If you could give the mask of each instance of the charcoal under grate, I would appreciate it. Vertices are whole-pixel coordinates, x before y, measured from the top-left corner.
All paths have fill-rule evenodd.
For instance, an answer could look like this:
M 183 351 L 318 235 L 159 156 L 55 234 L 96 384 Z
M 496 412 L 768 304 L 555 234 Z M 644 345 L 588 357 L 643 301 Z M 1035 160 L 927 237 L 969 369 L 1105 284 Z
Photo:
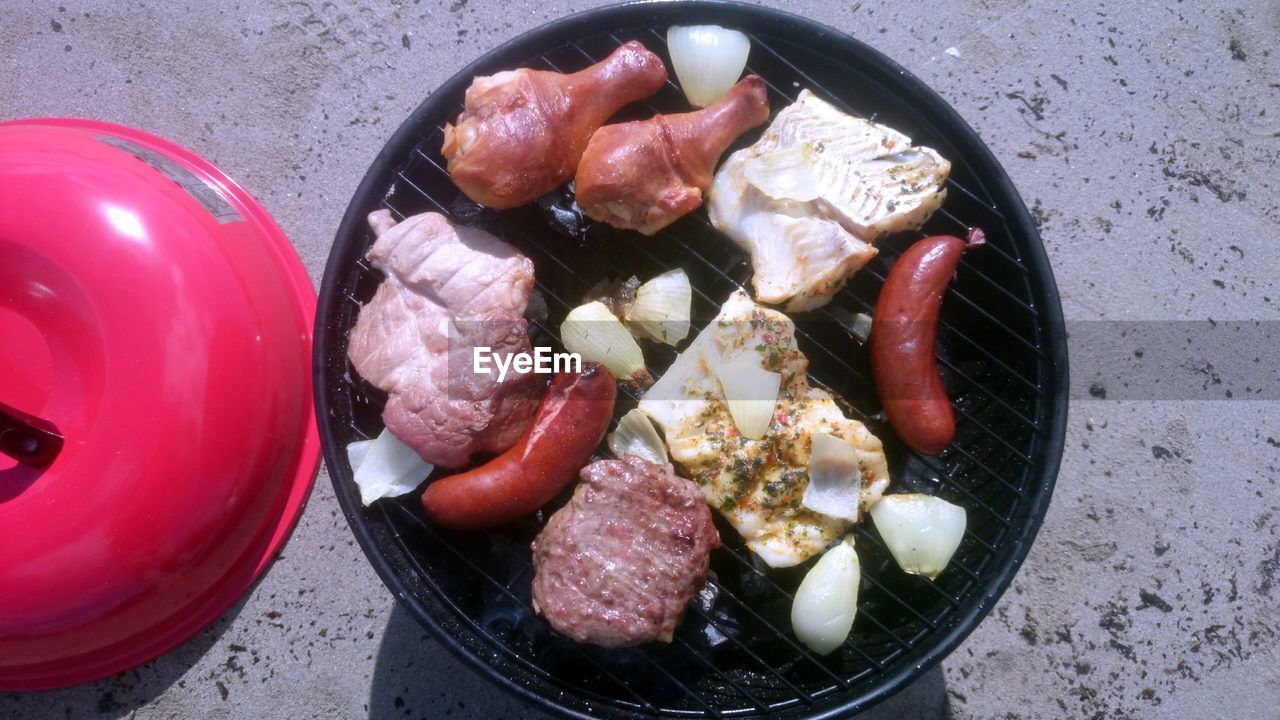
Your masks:
M 488 54 L 444 84 L 413 113 L 378 156 L 347 210 L 331 253 L 320 296 L 315 357 L 317 400 L 328 468 L 344 513 L 378 573 L 415 617 L 476 670 L 548 711 L 576 717 L 832 717 L 867 707 L 923 673 L 970 633 L 1011 581 L 1043 518 L 1061 457 L 1066 413 L 1066 356 L 1060 304 L 1043 248 L 1026 209 L 1004 172 L 970 128 L 932 91 L 880 54 L 853 39 L 795 16 L 740 4 L 698 2 L 615 6 L 577 15 L 533 31 Z M 599 60 L 624 41 L 639 40 L 669 63 L 663 36 L 668 25 L 713 22 L 741 28 L 753 39 L 749 70 L 765 78 L 775 113 L 806 87 L 850 113 L 873 117 L 940 151 L 953 165 L 947 200 L 921 232 L 896 235 L 878 244 L 880 253 L 826 309 L 796 316 L 799 346 L 810 359 L 812 380 L 841 398 L 846 410 L 884 440 L 895 488 L 933 493 L 967 508 L 969 527 L 952 565 L 934 582 L 899 572 L 872 528 L 855 529 L 864 576 L 858 617 L 849 640 L 829 657 L 810 654 L 790 632 L 789 607 L 803 569 L 766 570 L 718 518 L 725 546 L 712 555 L 711 577 L 671 644 L 609 650 L 576 644 L 553 633 L 530 609 L 530 543 L 545 519 L 541 514 L 489 532 L 453 533 L 430 524 L 413 495 L 361 508 L 343 447 L 379 433 L 384 395 L 362 382 L 346 361 L 347 333 L 382 277 L 361 258 L 372 241 L 364 216 L 383 207 L 399 218 L 431 210 L 488 228 L 532 258 L 549 319 L 534 326 L 535 342 L 559 347 L 554 328 L 598 280 L 636 275 L 643 279 L 680 266 L 693 280 L 695 333 L 730 293 L 750 280 L 749 258 L 696 211 L 651 239 L 591 223 L 574 214 L 567 191 L 527 207 L 497 213 L 473 206 L 450 182 L 440 152 L 443 125 L 457 116 L 470 78 L 520 66 L 571 72 Z M 883 420 L 870 376 L 868 349 L 852 340 L 834 313 L 870 312 L 886 273 L 902 250 L 924 234 L 962 234 L 972 225 L 986 230 L 988 245 L 965 256 L 944 300 L 938 355 L 958 415 L 956 441 L 937 458 L 906 450 Z M 619 113 L 618 120 L 688 110 L 678 87 L 670 82 L 658 94 Z M 676 353 L 646 346 L 653 370 L 666 369 Z M 622 394 L 617 415 L 635 406 L 635 398 Z M 757 129 L 734 148 L 755 142 Z

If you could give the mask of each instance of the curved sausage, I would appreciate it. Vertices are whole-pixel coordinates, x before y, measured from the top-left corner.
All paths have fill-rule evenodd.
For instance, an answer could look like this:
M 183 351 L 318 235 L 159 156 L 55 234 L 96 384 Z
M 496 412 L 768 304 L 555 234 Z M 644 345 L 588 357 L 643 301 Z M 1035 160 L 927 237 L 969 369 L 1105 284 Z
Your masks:
M 954 413 L 938 371 L 935 353 L 937 326 L 942 295 L 957 267 L 963 250 L 985 243 L 983 232 L 975 228 L 970 230 L 967 240 L 952 236 L 932 236 L 917 241 L 900 256 L 888 274 L 874 310 L 871 337 L 871 359 L 876 388 L 889 421 L 906 445 L 920 453 L 936 455 L 953 439 L 955 431 Z
M 595 363 L 585 363 L 581 373 L 560 373 L 553 380 L 529 428 L 513 447 L 479 467 L 444 478 L 429 485 L 421 498 L 426 514 L 443 527 L 466 530 L 493 527 L 533 512 L 554 498 L 574 478 L 596 449 L 612 419 L 617 381 L 608 370 Z

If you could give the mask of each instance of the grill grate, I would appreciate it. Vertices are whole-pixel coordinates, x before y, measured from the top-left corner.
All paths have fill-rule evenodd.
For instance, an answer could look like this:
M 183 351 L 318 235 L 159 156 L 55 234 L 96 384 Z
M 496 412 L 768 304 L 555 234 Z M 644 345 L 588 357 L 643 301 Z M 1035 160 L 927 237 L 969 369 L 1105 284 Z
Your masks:
M 865 707 L 922 672 L 970 631 L 1011 579 L 1043 515 L 1060 455 L 1065 417 L 1065 349 L 1056 292 L 1037 236 L 1016 193 L 975 136 L 931 92 L 865 46 L 792 16 L 764 9 L 716 3 L 617 6 L 569 18 L 515 41 L 460 73 L 417 110 L 379 157 L 349 208 L 326 271 L 317 328 L 317 395 L 330 472 L 345 512 L 376 569 L 420 620 L 483 673 L 549 709 L 576 716 L 804 717 Z M 790 633 L 789 606 L 802 569 L 764 571 L 730 527 L 720 524 L 724 547 L 713 554 L 711 578 L 670 645 L 611 651 L 581 646 L 555 635 L 533 613 L 529 600 L 530 542 L 543 522 L 541 515 L 484 533 L 454 534 L 428 522 L 413 496 L 363 509 L 355 502 L 343 446 L 379 433 L 384 395 L 361 381 L 345 361 L 346 333 L 382 278 L 362 258 L 372 238 L 363 223 L 368 211 L 384 206 L 398 218 L 432 209 L 484 225 L 534 260 L 537 291 L 546 299 L 551 321 L 533 326 L 538 342 L 558 345 L 557 322 L 599 278 L 636 274 L 643 279 L 680 265 L 694 281 L 695 331 L 711 318 L 729 292 L 750 280 L 749 258 L 697 212 L 649 239 L 593 224 L 582 234 L 559 228 L 536 205 L 496 214 L 469 205 L 449 180 L 440 151 L 444 123 L 457 115 L 470 77 L 520 65 L 569 72 L 598 60 L 626 40 L 637 39 L 668 60 L 662 28 L 701 17 L 749 30 L 753 48 L 749 70 L 765 78 L 775 111 L 806 87 L 850 113 L 875 117 L 936 148 L 953 162 L 948 201 L 921 232 L 901 234 L 878 244 L 880 253 L 826 309 L 796 317 L 798 342 L 810 360 L 813 383 L 842 398 L 846 410 L 884 440 L 896 489 L 936 493 L 968 508 L 970 525 L 951 567 L 934 583 L 898 572 L 878 536 L 865 525 L 855 528 L 864 581 L 855 631 L 837 652 L 822 658 L 807 651 Z M 962 234 L 971 223 L 987 231 L 988 247 L 965 256 L 944 301 L 938 356 L 956 407 L 957 440 L 937 458 L 918 456 L 900 446 L 878 412 L 867 356 L 835 322 L 829 307 L 869 313 L 889 267 L 905 247 L 924 234 Z M 687 109 L 677 85 L 670 81 L 657 95 L 620 113 L 622 120 Z M 646 355 L 657 372 L 669 365 L 676 352 L 646 345 Z M 619 401 L 618 416 L 637 402 L 631 393 Z M 754 142 L 757 130 L 737 144 Z

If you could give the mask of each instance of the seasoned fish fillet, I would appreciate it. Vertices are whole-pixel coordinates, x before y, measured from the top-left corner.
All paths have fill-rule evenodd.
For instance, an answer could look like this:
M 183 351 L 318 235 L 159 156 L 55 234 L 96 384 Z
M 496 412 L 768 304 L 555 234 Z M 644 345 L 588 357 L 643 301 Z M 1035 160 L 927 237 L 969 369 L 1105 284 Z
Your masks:
M 712 223 L 752 255 L 757 299 L 770 304 L 784 304 L 792 312 L 824 306 L 852 273 L 869 261 L 877 251 L 869 244 L 884 235 L 920 227 L 943 202 L 950 163 L 929 147 L 912 146 L 910 138 L 888 127 L 845 114 L 805 89 L 794 103 L 781 111 L 756 144 L 735 153 L 723 164 L 708 192 L 708 212 Z
M 806 359 L 796 346 L 793 323 L 782 313 L 759 306 L 739 290 L 727 299 L 716 319 L 705 328 L 638 404 L 664 431 L 672 456 L 683 472 L 699 486 L 710 505 L 720 511 L 743 536 L 749 548 L 773 567 L 793 566 L 818 553 L 851 527 L 849 521 L 823 516 L 799 505 L 808 483 L 807 471 L 812 433 L 824 432 L 845 440 L 855 449 L 861 470 L 863 509 L 877 501 L 890 480 L 881 442 L 861 423 L 844 416 L 829 393 L 809 386 Z M 762 440 L 749 440 L 737 432 L 714 369 L 744 356 L 756 357 L 765 369 L 783 374 L 774 418 Z

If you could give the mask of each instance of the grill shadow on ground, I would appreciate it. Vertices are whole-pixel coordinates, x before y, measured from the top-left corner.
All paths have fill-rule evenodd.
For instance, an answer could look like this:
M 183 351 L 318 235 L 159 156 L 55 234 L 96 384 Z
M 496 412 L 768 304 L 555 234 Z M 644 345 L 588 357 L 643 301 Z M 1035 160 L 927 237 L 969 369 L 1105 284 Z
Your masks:
M 371 685 L 369 704 L 369 720 L 418 720 L 424 718 L 485 718 L 489 720 L 545 720 L 551 716 L 537 711 L 493 685 L 473 671 L 432 638 L 398 603 L 393 609 L 381 640 Z M 857 717 L 861 720 L 948 720 L 951 716 L 942 668 L 937 665 L 899 693 Z

